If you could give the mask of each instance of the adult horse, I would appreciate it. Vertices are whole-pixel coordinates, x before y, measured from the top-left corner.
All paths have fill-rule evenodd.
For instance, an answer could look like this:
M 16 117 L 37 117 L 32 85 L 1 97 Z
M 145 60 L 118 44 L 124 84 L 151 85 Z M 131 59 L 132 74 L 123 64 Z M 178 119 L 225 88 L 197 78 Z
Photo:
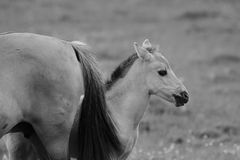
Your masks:
M 130 153 L 136 141 L 138 133 L 138 126 L 148 104 L 151 95 L 156 95 L 178 106 L 184 105 L 188 100 L 188 95 L 186 89 L 180 80 L 175 75 L 165 57 L 159 52 L 158 48 L 153 47 L 147 39 L 140 47 L 135 42 L 134 46 L 136 53 L 131 56 L 119 65 L 112 74 L 110 78 L 106 83 L 106 93 L 105 93 L 108 106 L 108 112 L 114 122 L 115 121 L 114 125 L 116 129 L 119 142 L 118 146 L 123 146 L 117 154 L 110 154 L 110 159 L 126 159 Z M 98 152 L 107 152 L 109 145 L 102 148 L 98 148 Z M 91 143 L 95 143 L 98 139 L 94 139 Z M 74 152 L 80 151 L 77 145 L 78 149 Z M 86 137 L 77 137 L 83 139 Z M 53 155 L 50 150 L 49 152 L 52 156 Z M 94 159 L 92 156 L 88 159 Z M 83 116 L 82 112 L 80 116 Z M 75 153 L 76 156 L 79 153 Z M 89 147 L 86 152 L 90 149 Z
M 15 132 L 23 132 L 26 137 L 33 143 L 37 151 L 41 151 L 44 146 L 54 159 L 66 159 L 68 150 L 68 142 L 71 129 L 77 110 L 81 110 L 77 128 L 79 139 L 77 143 L 79 148 L 77 155 L 77 159 L 91 160 L 89 159 L 100 160 L 109 160 L 114 156 L 118 156 L 122 151 L 122 147 L 119 140 L 115 126 L 106 106 L 103 84 L 94 60 L 89 53 L 90 51 L 81 45 L 68 42 L 51 37 L 26 33 L 14 33 L 10 34 L 4 34 L 0 36 L 0 137 L 8 133 Z M 85 96 L 80 108 L 80 97 L 83 93 Z M 51 158 L 40 153 L 42 159 L 51 159 Z

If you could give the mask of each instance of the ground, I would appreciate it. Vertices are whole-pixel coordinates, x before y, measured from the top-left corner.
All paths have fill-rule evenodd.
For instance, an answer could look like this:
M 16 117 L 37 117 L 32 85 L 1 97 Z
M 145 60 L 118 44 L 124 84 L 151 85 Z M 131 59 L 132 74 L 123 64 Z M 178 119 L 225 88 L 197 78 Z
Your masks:
M 147 37 L 153 43 L 159 44 L 162 52 L 171 63 L 176 74 L 183 78 L 184 82 L 190 93 L 190 101 L 184 108 L 177 108 L 170 104 L 157 98 L 152 98 L 151 105 L 140 126 L 140 134 L 138 142 L 131 156 L 130 160 L 235 160 L 240 159 L 240 47 L 240 0 L 234 0 L 111 0 L 0 0 L 0 32 L 31 32 L 53 36 L 68 40 L 78 40 L 88 43 L 95 50 L 98 61 L 105 75 L 109 74 L 119 62 L 131 55 L 134 41 L 141 42 Z

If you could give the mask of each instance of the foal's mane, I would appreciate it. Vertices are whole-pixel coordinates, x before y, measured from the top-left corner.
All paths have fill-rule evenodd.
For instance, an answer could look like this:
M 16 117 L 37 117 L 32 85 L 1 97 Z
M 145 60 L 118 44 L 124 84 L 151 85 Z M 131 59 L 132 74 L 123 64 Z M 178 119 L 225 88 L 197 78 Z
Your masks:
M 118 157 L 122 154 L 124 149 L 122 144 L 118 136 L 117 128 L 116 127 L 109 111 L 106 104 L 104 90 L 104 85 L 102 81 L 100 73 L 97 68 L 95 61 L 90 54 L 90 50 L 77 43 L 71 43 L 77 57 L 77 58 L 81 65 L 82 72 L 84 79 L 84 88 L 85 92 L 84 94 L 84 98 L 81 105 L 81 109 L 78 118 L 78 153 L 77 160 L 112 160 Z
M 138 58 L 138 57 L 137 53 L 135 53 L 133 54 L 121 63 L 112 73 L 110 77 L 110 79 L 108 79 L 105 83 L 106 90 L 110 90 L 113 85 L 121 78 L 124 78 L 125 76 L 126 75 L 133 64 Z

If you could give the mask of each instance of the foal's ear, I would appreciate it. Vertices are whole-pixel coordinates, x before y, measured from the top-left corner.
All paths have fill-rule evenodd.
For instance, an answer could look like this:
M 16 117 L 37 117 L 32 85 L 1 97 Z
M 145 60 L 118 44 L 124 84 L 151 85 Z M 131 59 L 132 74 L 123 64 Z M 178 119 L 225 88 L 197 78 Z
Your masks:
M 143 59 L 144 60 L 149 60 L 153 57 L 152 56 L 145 48 L 141 47 L 135 42 L 134 43 L 134 47 L 137 54 L 139 58 Z

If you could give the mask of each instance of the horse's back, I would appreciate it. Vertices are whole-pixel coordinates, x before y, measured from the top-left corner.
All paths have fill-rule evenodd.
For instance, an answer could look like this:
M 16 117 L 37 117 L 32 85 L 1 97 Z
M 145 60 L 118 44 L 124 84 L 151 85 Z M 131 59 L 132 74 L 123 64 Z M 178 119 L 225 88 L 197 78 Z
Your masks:
M 29 122 L 33 125 L 40 135 L 49 136 L 43 134 L 49 129 L 57 133 L 53 134 L 57 140 L 58 132 L 63 132 L 70 127 L 74 117 L 73 115 L 76 111 L 80 96 L 83 92 L 82 76 L 78 61 L 72 47 L 68 42 L 51 37 L 26 33 L 13 33 L 11 34 L 0 35 L 0 120 L 6 120 L 1 122 L 0 121 L 1 136 L 18 122 L 21 121 L 25 121 Z M 45 139 L 51 141 L 53 137 L 49 137 Z

